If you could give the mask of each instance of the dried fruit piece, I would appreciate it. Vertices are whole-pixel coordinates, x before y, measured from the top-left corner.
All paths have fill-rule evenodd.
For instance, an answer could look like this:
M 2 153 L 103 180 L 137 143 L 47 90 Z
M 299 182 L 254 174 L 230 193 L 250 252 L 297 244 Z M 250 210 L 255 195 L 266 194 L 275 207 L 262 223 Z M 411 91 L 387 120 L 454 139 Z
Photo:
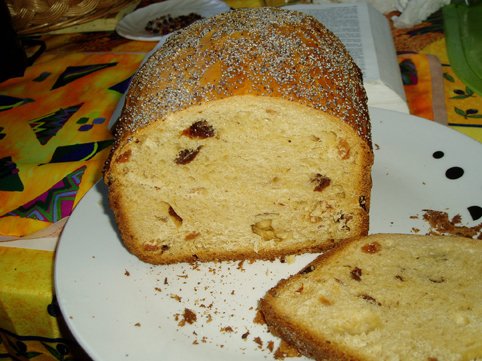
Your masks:
M 209 124 L 206 120 L 200 120 L 195 122 L 194 122 L 190 127 L 183 130 L 181 134 L 190 138 L 194 138 L 203 139 L 207 138 L 212 137 L 216 134 L 215 133 L 214 127 Z
M 362 271 L 360 268 L 356 267 L 355 268 L 354 267 L 350 273 L 352 278 L 353 279 L 357 281 L 361 281 Z
M 365 244 L 365 245 L 361 247 L 361 250 L 366 253 L 373 254 L 379 252 L 381 249 L 381 245 L 377 242 L 376 241 L 374 242 Z
M 367 294 L 362 294 L 358 296 L 372 304 L 379 306 L 381 306 L 381 303 L 379 302 L 373 297 Z
M 315 186 L 314 191 L 319 192 L 323 191 L 324 189 L 330 185 L 331 181 L 331 179 L 330 178 L 318 173 L 311 178 L 311 182 L 316 185 Z
M 119 163 L 123 163 L 128 162 L 131 156 L 132 151 L 130 149 L 124 152 L 116 158 L 116 162 Z
M 189 163 L 195 159 L 199 152 L 202 147 L 203 146 L 199 146 L 195 149 L 184 149 L 179 152 L 175 160 L 175 163 L 178 164 L 184 165 Z
M 190 13 L 186 15 L 181 15 L 173 18 L 170 14 L 164 15 L 148 21 L 145 27 L 145 30 L 150 33 L 155 34 L 165 35 L 177 30 L 181 29 L 189 25 L 198 20 L 204 18 L 200 15 L 195 13 Z

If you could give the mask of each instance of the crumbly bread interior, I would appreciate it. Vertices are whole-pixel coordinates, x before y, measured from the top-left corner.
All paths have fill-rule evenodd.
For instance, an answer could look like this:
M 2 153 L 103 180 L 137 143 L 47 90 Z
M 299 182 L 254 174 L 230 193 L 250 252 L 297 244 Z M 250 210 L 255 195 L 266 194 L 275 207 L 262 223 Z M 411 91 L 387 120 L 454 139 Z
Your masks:
M 137 132 L 130 141 L 117 150 L 111 162 L 108 177 L 110 203 L 116 211 L 116 220 L 127 248 L 143 260 L 152 263 L 168 263 L 197 260 L 217 260 L 252 258 L 272 258 L 281 255 L 326 249 L 341 240 L 367 234 L 371 182 L 370 169 L 373 160 L 371 150 L 365 141 L 356 134 L 352 127 L 328 114 L 303 105 L 279 98 L 244 95 L 213 101 L 170 114 L 163 121 L 155 122 Z
M 278 286 L 269 291 L 260 303 L 260 307 L 271 330 L 299 349 L 305 355 L 321 360 L 422 360 L 426 361 L 459 360 L 482 360 L 482 243 L 471 239 L 456 237 L 379 234 L 348 242 L 322 255 L 298 274 L 280 282 Z

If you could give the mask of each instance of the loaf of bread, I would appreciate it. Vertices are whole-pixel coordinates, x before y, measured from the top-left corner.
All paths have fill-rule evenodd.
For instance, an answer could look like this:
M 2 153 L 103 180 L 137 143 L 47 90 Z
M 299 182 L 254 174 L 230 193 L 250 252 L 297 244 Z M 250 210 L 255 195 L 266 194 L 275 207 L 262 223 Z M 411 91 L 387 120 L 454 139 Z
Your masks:
M 385 234 L 378 234 L 343 243 L 322 255 L 297 274 L 279 282 L 260 302 L 260 308 L 271 331 L 295 347 L 306 356 L 319 360 L 352 360 L 357 361 L 402 360 L 440 361 L 447 360 L 482 360 L 482 242 L 462 237 Z
M 197 261 L 248 259 L 269 259 L 285 255 L 326 249 L 341 240 L 367 234 L 373 157 L 367 101 L 360 71 L 340 41 L 315 19 L 299 12 L 270 8 L 236 10 L 197 22 L 169 37 L 166 43 L 148 59 L 133 79 L 120 119 L 115 127 L 115 142 L 104 173 L 111 205 L 122 239 L 128 250 L 144 261 L 156 264 Z

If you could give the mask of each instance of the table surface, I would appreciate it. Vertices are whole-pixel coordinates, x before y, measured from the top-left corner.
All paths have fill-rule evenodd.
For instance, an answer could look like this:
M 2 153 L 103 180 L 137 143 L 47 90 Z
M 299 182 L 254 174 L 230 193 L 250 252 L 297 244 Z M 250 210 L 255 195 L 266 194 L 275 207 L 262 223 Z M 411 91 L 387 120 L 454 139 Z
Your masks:
M 47 49 L 25 72 L 23 77 L 13 78 L 0 83 L 0 197 L 0 268 L 6 280 L 0 288 L 0 357 L 8 355 L 25 359 L 35 354 L 42 360 L 61 359 L 71 354 L 82 354 L 64 327 L 53 293 L 52 266 L 56 243 L 64 224 L 80 199 L 101 177 L 102 168 L 113 140 L 107 124 L 131 77 L 147 53 L 154 47 L 155 43 L 126 40 L 110 30 L 98 32 L 81 32 L 83 27 L 77 27 L 74 33 L 40 35 L 40 39 L 45 42 Z M 391 29 L 397 51 L 410 113 L 443 124 L 482 143 L 482 98 L 462 82 L 452 68 L 448 56 L 440 13 L 421 24 L 408 29 Z M 229 1 L 230 6 L 237 7 L 242 1 Z M 31 305 L 23 304 L 27 298 Z M 251 1 L 254 7 L 258 1 Z

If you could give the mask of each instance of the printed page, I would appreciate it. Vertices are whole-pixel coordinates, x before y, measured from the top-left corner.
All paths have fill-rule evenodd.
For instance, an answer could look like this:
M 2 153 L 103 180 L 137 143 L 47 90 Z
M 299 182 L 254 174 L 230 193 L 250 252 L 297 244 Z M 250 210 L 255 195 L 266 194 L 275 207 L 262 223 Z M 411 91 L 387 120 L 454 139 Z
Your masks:
M 384 16 L 364 2 L 357 4 L 320 4 L 287 6 L 286 8 L 301 11 L 314 16 L 330 30 L 339 37 L 346 47 L 363 73 L 365 87 L 369 98 L 369 105 L 404 112 L 408 112 L 403 86 L 390 29 Z
M 297 5 L 286 7 L 288 8 L 305 12 L 315 17 L 330 30 L 340 38 L 364 74 L 365 79 L 378 79 L 377 65 L 374 46 L 367 39 L 371 36 L 370 31 L 369 19 L 362 19 L 360 13 L 360 8 L 358 5 L 346 4 L 324 4 L 322 5 Z

